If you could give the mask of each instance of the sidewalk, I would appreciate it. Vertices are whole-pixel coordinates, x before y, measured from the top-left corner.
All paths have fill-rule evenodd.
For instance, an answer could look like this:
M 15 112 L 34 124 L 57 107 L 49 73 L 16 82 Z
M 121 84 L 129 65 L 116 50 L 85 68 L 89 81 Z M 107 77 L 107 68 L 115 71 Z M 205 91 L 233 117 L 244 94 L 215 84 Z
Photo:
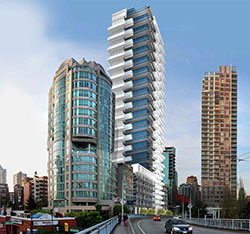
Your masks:
M 124 226 L 123 224 L 117 224 L 117 225 L 113 231 L 112 230 L 112 234 L 129 234 L 130 233 L 129 230 L 128 226 Z

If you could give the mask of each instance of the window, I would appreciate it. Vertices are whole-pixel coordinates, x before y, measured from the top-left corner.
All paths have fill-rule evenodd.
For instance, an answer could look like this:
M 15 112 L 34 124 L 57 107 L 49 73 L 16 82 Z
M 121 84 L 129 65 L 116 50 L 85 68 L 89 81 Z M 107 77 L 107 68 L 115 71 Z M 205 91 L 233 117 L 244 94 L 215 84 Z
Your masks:
M 134 34 L 136 34 L 146 30 L 150 28 L 149 27 L 148 24 L 145 24 L 138 27 L 134 28 L 133 27 Z

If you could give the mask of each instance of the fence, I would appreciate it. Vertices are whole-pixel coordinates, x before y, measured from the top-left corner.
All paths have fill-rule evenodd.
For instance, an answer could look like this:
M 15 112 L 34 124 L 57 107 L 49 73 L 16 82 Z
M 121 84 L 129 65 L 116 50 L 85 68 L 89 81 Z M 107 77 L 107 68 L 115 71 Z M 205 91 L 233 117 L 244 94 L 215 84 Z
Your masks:
M 117 216 L 110 219 L 98 224 L 86 229 L 77 233 L 82 234 L 89 234 L 87 233 L 96 234 L 107 234 L 111 233 L 111 232 L 117 224 L 118 223 Z
M 239 230 L 250 231 L 250 220 L 248 219 L 203 219 L 199 218 L 199 219 L 194 218 L 192 219 L 185 219 L 191 224 L 195 224 L 207 227 L 223 228 L 226 229 Z

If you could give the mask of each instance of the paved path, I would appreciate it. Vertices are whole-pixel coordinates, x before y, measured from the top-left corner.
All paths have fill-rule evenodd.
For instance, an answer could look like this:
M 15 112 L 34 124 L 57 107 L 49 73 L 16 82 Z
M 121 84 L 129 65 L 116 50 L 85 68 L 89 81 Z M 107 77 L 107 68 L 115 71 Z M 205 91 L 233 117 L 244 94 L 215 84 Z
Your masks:
M 124 226 L 123 224 L 117 224 L 117 225 L 113 231 L 112 230 L 112 234 L 130 234 L 128 226 Z
M 166 221 L 166 219 L 162 219 L 162 221 L 153 221 L 151 217 L 150 219 L 137 219 L 133 220 L 133 218 L 131 221 L 135 234 L 165 234 L 165 230 L 164 226 Z M 193 228 L 193 234 L 232 234 L 232 233 L 237 234 L 250 233 L 248 232 L 240 232 L 221 229 L 216 229 L 206 228 L 198 226 L 192 226 Z

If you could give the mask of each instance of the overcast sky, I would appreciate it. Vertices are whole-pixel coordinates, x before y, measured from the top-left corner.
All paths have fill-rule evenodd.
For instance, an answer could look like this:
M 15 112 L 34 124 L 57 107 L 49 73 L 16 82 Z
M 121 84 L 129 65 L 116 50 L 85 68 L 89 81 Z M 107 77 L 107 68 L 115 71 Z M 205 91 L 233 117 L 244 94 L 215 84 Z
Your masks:
M 62 61 L 73 57 L 79 61 L 83 56 L 88 60 L 95 60 L 107 68 L 107 40 L 108 34 L 107 29 L 111 24 L 112 13 L 126 8 L 150 6 L 158 22 L 165 46 L 166 54 L 166 98 L 165 137 L 166 145 L 177 147 L 177 169 L 179 176 L 179 183 L 185 182 L 187 175 L 197 175 L 200 183 L 200 120 L 201 98 L 201 82 L 205 71 L 217 71 L 220 65 L 231 65 L 238 66 L 238 156 L 250 150 L 250 1 L 246 0 L 188 0 L 154 0 L 150 1 L 132 0 L 123 1 L 111 0 L 93 0 L 89 1 L 77 0 L 4 1 L 0 1 L 0 106 L 1 110 L 0 119 L 0 165 L 7 169 L 9 186 L 11 191 L 13 174 L 21 170 L 31 176 L 37 171 L 39 175 L 47 175 L 47 111 L 48 91 L 52 83 L 52 78 Z M 250 195 L 250 158 L 246 161 L 238 164 L 238 176 L 242 177 L 247 190 Z

